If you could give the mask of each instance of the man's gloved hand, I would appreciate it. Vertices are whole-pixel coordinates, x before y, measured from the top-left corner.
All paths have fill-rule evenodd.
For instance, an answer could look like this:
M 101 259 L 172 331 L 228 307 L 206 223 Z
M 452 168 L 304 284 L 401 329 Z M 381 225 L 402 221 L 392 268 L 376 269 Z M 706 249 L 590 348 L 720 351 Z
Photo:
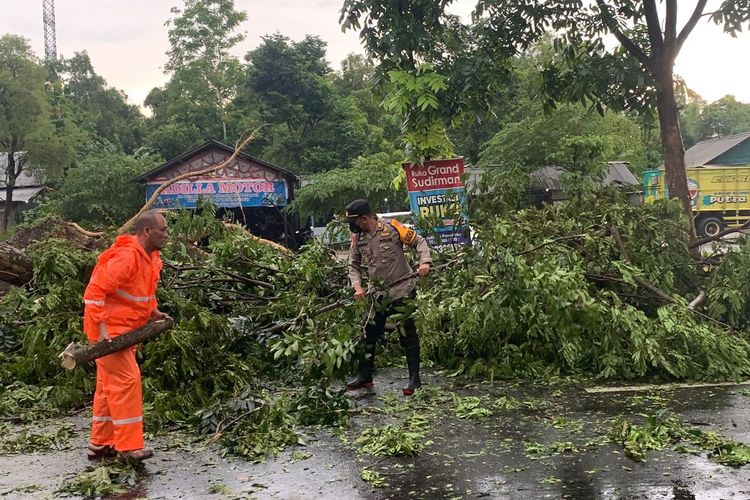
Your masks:
M 354 300 L 359 300 L 366 296 L 366 291 L 360 286 L 362 285 L 356 285 L 352 288 L 354 288 Z
M 418 275 L 423 277 L 428 275 L 430 270 L 430 264 L 428 263 L 424 263 L 419 266 L 419 267 L 417 271 Z

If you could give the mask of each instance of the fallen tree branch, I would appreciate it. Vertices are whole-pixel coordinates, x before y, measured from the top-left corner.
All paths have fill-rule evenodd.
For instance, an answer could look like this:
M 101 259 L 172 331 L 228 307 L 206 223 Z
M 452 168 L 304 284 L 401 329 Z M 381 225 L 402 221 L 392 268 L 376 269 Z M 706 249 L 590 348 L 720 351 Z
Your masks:
M 641 278 L 636 278 L 637 282 L 642 286 L 650 291 L 666 302 L 672 304 L 680 304 L 677 300 L 647 281 Z M 610 224 L 610 231 L 620 248 L 624 259 L 630 264 L 632 264 L 625 248 L 623 239 L 616 226 Z M 727 329 L 729 333 L 734 335 L 736 333 L 731 326 L 706 314 L 696 310 L 688 306 L 682 306 L 707 320 L 711 321 Z M 701 294 L 705 294 L 702 290 L 699 294 L 690 304 L 696 303 L 696 308 L 706 297 L 701 298 Z
M 204 283 L 197 283 L 191 282 L 189 283 L 184 283 L 173 285 L 172 284 L 171 289 L 178 290 L 182 290 L 198 288 L 208 291 L 222 293 L 234 294 L 249 300 L 274 301 L 280 298 L 277 296 L 273 296 L 265 297 L 252 294 L 237 290 L 213 287 L 209 287 Z
M 261 281 L 246 277 L 236 273 L 227 270 L 221 269 L 217 269 L 217 271 L 237 280 L 245 283 L 269 289 L 273 289 L 275 287 L 270 283 Z
M 198 266 L 194 265 L 186 266 L 179 266 L 171 263 L 163 259 L 164 266 L 169 268 L 177 272 L 182 272 L 194 270 L 204 270 L 206 266 Z
M 259 403 L 258 405 L 249 410 L 246 411 L 237 416 L 224 426 L 225 419 L 218 424 L 215 432 L 208 442 L 213 444 L 221 438 L 222 433 L 232 428 L 236 423 L 245 418 L 256 411 L 261 409 L 265 406 Z
M 258 268 L 274 274 L 281 272 L 277 269 L 271 268 L 272 267 L 265 266 L 256 262 L 249 260 L 242 256 L 237 257 L 238 262 L 242 263 L 242 264 Z
M 293 320 L 280 322 L 273 325 L 258 332 L 258 337 L 266 337 L 277 333 L 307 317 L 316 317 L 336 309 L 352 304 L 354 298 L 347 297 L 319 309 L 310 315 L 300 314 Z M 418 272 L 413 272 L 387 285 L 385 289 L 380 291 L 387 290 L 406 281 L 419 277 Z M 444 269 L 457 262 L 453 260 L 434 267 L 433 272 Z
M 289 253 L 290 251 L 288 248 L 278 243 L 265 239 L 253 234 L 248 230 L 243 228 L 251 237 L 255 241 L 262 244 L 268 245 L 274 248 L 278 251 L 285 254 Z
M 219 269 L 214 271 L 228 275 L 225 277 L 208 278 L 202 277 L 194 277 L 199 280 L 199 282 L 189 281 L 182 282 L 183 285 L 213 283 L 237 283 L 253 285 L 268 289 L 273 289 L 274 287 L 269 283 L 250 279 L 233 273 L 229 273 Z
M 665 302 L 670 303 L 675 303 L 677 302 L 673 297 L 643 278 L 635 277 L 635 279 L 639 285 L 648 290 Z M 615 225 L 610 225 L 609 229 L 619 248 L 624 260 L 629 264 L 632 265 L 632 264 L 623 239 L 618 229 Z
M 706 297 L 706 295 L 705 291 L 701 290 L 700 290 L 699 294 L 688 304 L 687 308 L 690 310 L 694 310 L 705 301 Z
M 72 228 L 78 232 L 82 235 L 88 238 L 93 238 L 95 239 L 100 237 L 105 233 L 99 232 L 95 232 L 89 231 L 81 227 L 81 226 L 74 222 L 65 221 L 68 226 Z
M 209 257 L 211 254 L 199 247 L 196 243 L 189 241 L 184 237 L 179 237 L 172 240 L 178 242 L 184 244 L 188 252 L 188 253 L 193 252 L 200 257 L 205 258 Z
M 632 283 L 620 278 L 604 275 L 590 274 L 586 273 L 585 277 L 590 280 L 605 283 L 625 285 L 632 287 Z M 616 289 L 613 285 L 609 290 L 622 298 L 623 297 L 633 299 L 638 299 L 642 300 L 646 298 L 641 294 L 624 292 Z
M 277 333 L 278 333 L 300 321 L 300 319 L 310 317 L 316 317 L 331 311 L 351 304 L 353 300 L 352 298 L 347 298 L 345 299 L 341 299 L 333 303 L 318 309 L 314 314 L 308 315 L 299 315 L 291 321 L 282 321 L 262 330 L 258 331 L 258 337 L 268 337 Z
M 600 275 L 587 273 L 585 277 L 594 281 L 610 282 L 628 285 L 632 285 L 633 284 L 623 279 L 611 276 L 604 275 Z
M 192 287 L 191 285 L 209 283 L 239 283 L 256 286 L 267 289 L 275 289 L 271 283 L 250 278 L 231 271 L 219 268 L 211 268 L 203 266 L 177 266 L 173 264 L 165 262 L 165 266 L 179 273 L 189 271 L 206 271 L 219 273 L 225 275 L 227 278 L 202 278 L 193 276 L 192 279 L 201 279 L 200 283 L 193 281 L 189 281 L 179 282 L 175 287 Z
M 273 241 L 265 239 L 253 234 L 246 228 L 236 223 L 224 222 L 225 227 L 232 229 L 240 230 L 244 232 L 247 232 L 254 241 L 270 246 L 282 253 L 287 254 L 291 251 L 282 245 Z

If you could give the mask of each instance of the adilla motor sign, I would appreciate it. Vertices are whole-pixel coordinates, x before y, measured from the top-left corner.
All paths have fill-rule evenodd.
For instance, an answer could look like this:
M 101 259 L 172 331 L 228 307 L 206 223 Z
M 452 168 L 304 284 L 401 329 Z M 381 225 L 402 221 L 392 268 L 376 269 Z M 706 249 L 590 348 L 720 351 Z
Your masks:
M 259 180 L 247 179 L 241 180 L 234 179 L 230 180 L 217 180 L 175 183 L 166 188 L 159 196 L 154 204 L 154 208 L 196 208 L 199 197 L 203 197 L 219 207 L 226 208 L 239 207 L 280 206 L 286 206 L 288 199 L 287 187 L 285 181 L 273 180 Z M 148 200 L 159 187 L 159 183 L 149 183 L 147 187 L 146 196 Z
M 411 208 L 416 217 L 434 219 L 441 220 L 426 237 L 431 247 L 439 249 L 450 248 L 457 245 L 470 243 L 469 230 L 463 215 L 466 207 L 466 193 L 462 178 L 464 171 L 463 158 L 446 159 L 425 161 L 422 165 L 405 163 L 406 176 Z

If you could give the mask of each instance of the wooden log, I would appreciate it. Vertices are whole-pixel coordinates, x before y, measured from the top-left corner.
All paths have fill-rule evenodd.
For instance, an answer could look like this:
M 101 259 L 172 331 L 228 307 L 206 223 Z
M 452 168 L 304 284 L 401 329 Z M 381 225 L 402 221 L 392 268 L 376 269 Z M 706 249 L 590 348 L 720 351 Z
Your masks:
M 150 339 L 171 328 L 174 323 L 170 317 L 169 319 L 152 322 L 138 329 L 120 335 L 108 341 L 102 341 L 87 345 L 83 345 L 76 343 L 69 344 L 63 352 L 57 357 L 61 358 L 61 363 L 64 368 L 71 370 L 78 366 L 102 357 L 122 350 Z
M 6 243 L 0 243 L 0 280 L 10 283 L 14 285 L 21 286 L 31 281 L 33 274 L 33 266 L 31 258 L 22 251 Z

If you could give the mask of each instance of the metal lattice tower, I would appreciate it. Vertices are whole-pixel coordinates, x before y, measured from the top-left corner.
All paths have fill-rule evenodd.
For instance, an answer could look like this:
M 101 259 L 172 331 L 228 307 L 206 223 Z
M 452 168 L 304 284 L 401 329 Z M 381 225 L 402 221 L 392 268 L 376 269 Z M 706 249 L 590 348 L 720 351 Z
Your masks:
M 43 10 L 44 35 L 45 49 L 45 60 L 50 61 L 57 59 L 56 40 L 55 21 L 54 4 L 54 0 L 42 0 Z

